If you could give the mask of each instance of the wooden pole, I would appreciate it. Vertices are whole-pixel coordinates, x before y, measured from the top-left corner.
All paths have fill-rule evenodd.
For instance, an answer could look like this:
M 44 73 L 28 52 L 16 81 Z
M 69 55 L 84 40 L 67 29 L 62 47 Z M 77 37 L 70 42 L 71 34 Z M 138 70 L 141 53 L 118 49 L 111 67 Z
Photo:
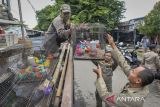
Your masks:
M 62 72 L 59 84 L 57 91 L 56 96 L 54 103 L 54 107 L 59 107 L 61 97 L 62 93 L 63 86 L 65 77 L 66 71 L 68 60 L 70 49 L 70 44 L 68 47 L 66 56 L 63 69 Z
M 65 82 L 64 86 L 62 99 L 61 106 L 62 107 L 73 107 L 73 65 L 74 67 L 73 62 L 73 49 L 71 46 L 70 51 L 68 62 L 66 75 Z
M 8 12 L 10 12 L 11 8 L 10 4 L 10 0 L 7 0 L 7 2 Z
M 68 45 L 65 44 L 61 45 L 62 49 L 62 50 L 59 57 L 57 65 L 54 71 L 54 73 L 51 79 L 51 80 L 46 79 L 38 88 L 38 89 L 43 90 L 48 87 L 52 87 L 53 91 L 48 95 L 44 97 L 45 98 L 41 100 L 37 105 L 43 107 L 49 107 L 52 102 L 51 103 L 52 99 L 52 98 L 54 94 L 56 89 L 55 88 L 57 87 L 54 87 L 58 84 L 56 84 L 58 80 L 59 75 L 61 66 L 62 64 L 63 59 L 66 48 L 66 46 Z
M 65 43 L 64 45 L 61 53 L 61 55 L 59 59 L 59 63 L 58 63 L 55 71 L 51 81 L 49 85 L 50 86 L 54 86 L 56 84 L 58 77 L 58 76 L 60 72 L 59 71 L 61 67 L 62 62 L 64 55 L 66 47 Z
M 21 25 L 22 38 L 23 40 L 24 38 L 24 31 L 23 20 L 22 15 L 21 2 L 22 1 L 18 0 L 19 13 Z

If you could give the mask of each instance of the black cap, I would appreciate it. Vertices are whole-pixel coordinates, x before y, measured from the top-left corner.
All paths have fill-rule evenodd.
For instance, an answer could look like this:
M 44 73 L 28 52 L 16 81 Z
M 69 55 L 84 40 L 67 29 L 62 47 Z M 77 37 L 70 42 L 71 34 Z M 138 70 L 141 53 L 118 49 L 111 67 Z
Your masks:
M 138 76 L 142 79 L 142 86 L 145 86 L 151 83 L 152 83 L 155 78 L 154 75 L 151 70 L 145 67 L 144 66 L 145 69 L 143 71 L 139 72 Z

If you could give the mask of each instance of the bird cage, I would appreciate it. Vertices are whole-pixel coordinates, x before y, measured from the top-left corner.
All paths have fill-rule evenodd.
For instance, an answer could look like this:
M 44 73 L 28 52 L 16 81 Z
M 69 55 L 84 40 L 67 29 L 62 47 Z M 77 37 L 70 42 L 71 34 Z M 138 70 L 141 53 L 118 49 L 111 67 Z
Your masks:
M 13 34 L 0 34 L 0 48 L 3 48 L 11 46 L 15 44 L 17 44 L 18 40 L 17 35 Z
M 103 59 L 103 56 L 100 54 L 98 53 L 103 53 L 99 51 L 103 51 L 105 47 L 105 42 L 103 38 L 103 36 L 106 30 L 106 28 L 103 24 L 95 23 L 93 24 L 81 24 L 76 26 L 72 34 L 72 35 L 74 42 L 74 46 L 75 54 L 74 54 L 76 59 Z

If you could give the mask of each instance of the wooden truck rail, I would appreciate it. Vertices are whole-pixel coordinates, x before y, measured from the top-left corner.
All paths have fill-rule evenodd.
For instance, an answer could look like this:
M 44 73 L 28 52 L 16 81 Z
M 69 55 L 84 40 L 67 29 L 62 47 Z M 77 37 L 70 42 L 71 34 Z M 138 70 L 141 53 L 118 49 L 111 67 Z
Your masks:
M 47 107 L 53 106 L 54 107 L 72 107 L 73 101 L 73 49 L 71 45 L 67 43 L 62 45 L 61 48 L 60 54 L 58 58 L 58 62 L 53 70 L 53 74 L 49 80 L 48 78 L 36 89 L 44 90 L 44 88 L 51 87 L 52 89 L 52 90 L 48 95 L 44 95 L 43 97 L 36 106 Z M 28 104 L 27 107 L 31 107 L 32 104 Z M 31 97 L 30 99 L 32 99 Z M 31 100 L 30 102 L 32 102 Z
M 27 94 L 29 90 L 31 94 L 26 98 L 26 97 L 22 95 L 26 101 L 24 101 L 24 107 L 35 107 L 33 106 L 42 107 L 72 107 L 73 103 L 73 50 L 72 45 L 68 43 L 65 43 L 61 45 L 59 53 L 56 54 L 58 54 L 57 57 L 53 58 L 52 62 L 51 63 L 49 71 L 46 78 L 45 78 L 41 81 L 34 82 L 30 82 L 17 84 L 19 82 L 16 82 L 17 85 L 21 85 L 26 86 L 25 91 Z M 12 103 L 7 100 L 7 99 L 11 97 L 14 90 L 12 88 L 5 98 L 3 98 L 3 101 L 0 101 L 0 106 L 3 105 L 4 107 L 8 106 L 5 104 Z M 33 88 L 32 89 L 28 88 L 29 84 L 32 84 Z M 16 102 L 18 96 L 15 96 L 14 98 Z M 37 95 L 41 97 L 37 98 L 36 97 Z M 47 90 L 49 89 L 50 91 Z

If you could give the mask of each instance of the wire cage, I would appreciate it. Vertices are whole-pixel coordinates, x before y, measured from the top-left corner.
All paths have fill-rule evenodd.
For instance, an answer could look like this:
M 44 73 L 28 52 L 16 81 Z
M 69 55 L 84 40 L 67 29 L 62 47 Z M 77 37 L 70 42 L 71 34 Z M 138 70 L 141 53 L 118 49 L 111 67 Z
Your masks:
M 51 65 L 50 63 L 49 71 L 47 75 L 47 77 L 45 77 L 45 80 L 41 79 L 38 81 L 32 82 L 29 80 L 25 82 L 24 83 L 23 78 L 18 78 L 17 72 L 19 75 L 18 69 L 16 64 L 12 66 L 11 72 L 14 74 L 14 79 L 9 81 L 10 80 L 5 80 L 9 83 L 7 84 L 6 85 L 7 87 L 5 87 L 5 82 L 0 88 L 1 90 L 4 86 L 4 89 L 1 93 L 6 92 L 2 97 L 0 100 L 0 107 L 34 107 L 36 106 L 49 107 L 53 104 L 53 100 L 55 103 L 55 98 L 59 98 L 62 99 L 61 97 L 57 97 L 57 90 L 59 86 L 62 82 L 59 82 L 63 80 L 61 80 L 62 72 L 66 69 L 64 64 L 68 65 L 67 64 L 67 62 L 69 55 L 69 51 L 70 53 L 69 47 L 67 51 L 65 47 L 63 47 L 62 52 L 59 57 L 53 59 Z M 58 103 L 62 103 L 60 99 Z M 64 85 L 64 80 L 63 83 Z M 12 86 L 10 87 L 7 86 Z M 61 62 L 60 60 L 61 58 Z M 58 72 L 58 76 L 57 74 Z
M 17 66 L 17 64 L 15 64 L 11 66 L 13 67 L 8 68 L 10 69 L 10 70 L 2 76 L 0 78 L 0 98 L 0 106 L 3 107 L 31 107 L 36 103 L 41 100 L 45 96 L 43 91 L 41 92 L 38 91 L 39 85 L 43 83 L 43 81 L 49 77 L 49 75 L 52 75 L 54 67 L 48 68 L 49 72 L 48 70 L 45 75 L 44 74 L 43 76 L 41 71 L 31 71 L 31 72 L 24 75 L 23 74 Z M 35 73 L 35 76 L 34 78 L 32 74 Z M 37 72 L 38 74 L 37 76 L 36 74 Z M 50 65 L 53 66 L 53 65 L 54 64 Z
M 44 93 L 43 91 L 41 92 L 37 91 L 39 85 L 43 83 L 44 80 L 50 77 L 53 73 L 55 68 L 54 68 L 58 60 L 56 59 L 53 60 L 50 64 L 50 66 L 46 67 L 45 63 L 39 65 L 34 66 L 32 62 L 35 62 L 33 57 L 29 57 L 28 62 L 28 67 L 23 68 L 22 55 L 20 54 L 21 55 L 17 54 L 19 55 L 14 55 L 6 58 L 6 68 L 9 68 L 5 70 L 3 68 L 2 70 L 0 65 L 0 75 L 2 73 L 1 71 L 5 72 L 0 76 L 0 107 L 30 107 L 36 103 L 44 97 Z M 40 57 L 42 58 L 43 53 L 40 53 Z M 8 61 L 13 62 L 10 64 L 10 66 Z M 41 70 L 46 70 L 45 72 Z M 19 59 L 19 60 L 16 59 L 20 58 Z M 29 72 L 26 71 L 30 70 L 29 71 Z M 5 63 L 4 60 L 3 62 Z M 44 69 L 41 68 L 46 68 Z M 34 97 L 36 96 L 37 98 Z M 40 71 L 37 71 L 38 70 Z
M 84 24 L 76 25 L 76 26 L 72 34 L 73 42 L 74 40 L 74 50 L 75 50 L 74 54 L 74 58 L 77 59 L 103 59 L 102 54 L 99 53 L 103 53 L 103 51 L 105 47 L 105 42 L 103 38 L 104 33 L 106 32 L 106 28 L 103 24 L 95 23 L 94 24 L 90 23 L 91 24 Z
M 13 34 L 0 34 L 0 48 L 3 48 L 11 46 L 18 43 L 18 39 L 17 35 Z

